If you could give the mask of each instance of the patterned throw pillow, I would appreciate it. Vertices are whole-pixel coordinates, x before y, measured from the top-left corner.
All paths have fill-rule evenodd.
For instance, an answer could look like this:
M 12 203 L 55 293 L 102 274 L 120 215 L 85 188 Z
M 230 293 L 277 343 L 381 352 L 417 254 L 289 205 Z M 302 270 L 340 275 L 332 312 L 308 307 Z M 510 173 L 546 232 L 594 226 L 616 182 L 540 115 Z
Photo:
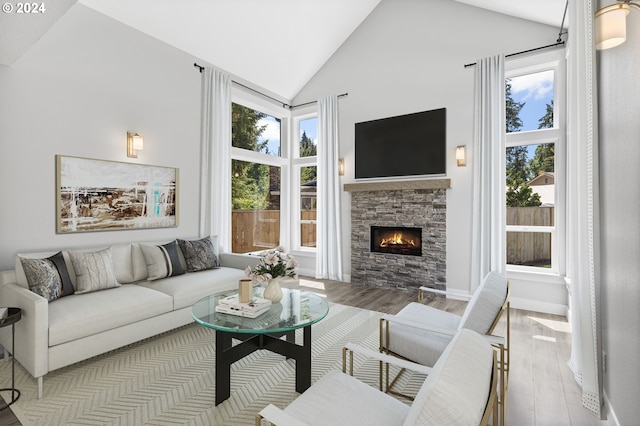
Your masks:
M 217 236 L 212 237 L 207 237 L 197 240 L 178 240 L 179 245 L 186 261 L 188 272 L 194 272 L 208 269 L 217 268 L 220 266 L 217 248 Z
M 180 262 L 178 242 L 176 240 L 160 246 L 140 244 L 140 246 L 147 266 L 148 276 L 147 281 L 155 280 L 167 277 L 184 274 L 185 273 Z
M 70 251 L 69 253 L 76 275 L 76 289 L 75 294 L 79 294 L 116 287 L 120 286 L 115 277 L 112 259 L 111 249 L 109 248 L 103 250 L 94 252 L 76 251 Z
M 49 301 L 55 300 L 61 297 L 73 294 L 74 290 L 62 253 L 59 252 L 49 258 L 39 259 L 20 258 L 30 290 L 35 293 L 45 298 Z
M 53 263 L 47 259 L 31 259 L 21 258 L 21 262 L 31 291 L 43 297 L 49 301 L 53 301 L 63 296 L 63 287 L 61 279 L 57 269 Z

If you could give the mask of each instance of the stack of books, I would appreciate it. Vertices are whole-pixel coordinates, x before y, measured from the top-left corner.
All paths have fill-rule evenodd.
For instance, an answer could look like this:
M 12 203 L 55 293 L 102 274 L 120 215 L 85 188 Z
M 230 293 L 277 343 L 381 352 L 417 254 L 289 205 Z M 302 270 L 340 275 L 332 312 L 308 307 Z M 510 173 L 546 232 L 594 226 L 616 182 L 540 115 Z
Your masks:
M 218 303 L 215 309 L 217 312 L 250 318 L 255 318 L 268 311 L 272 303 L 271 300 L 258 297 L 247 303 L 241 303 L 238 298 L 238 294 L 221 299 Z

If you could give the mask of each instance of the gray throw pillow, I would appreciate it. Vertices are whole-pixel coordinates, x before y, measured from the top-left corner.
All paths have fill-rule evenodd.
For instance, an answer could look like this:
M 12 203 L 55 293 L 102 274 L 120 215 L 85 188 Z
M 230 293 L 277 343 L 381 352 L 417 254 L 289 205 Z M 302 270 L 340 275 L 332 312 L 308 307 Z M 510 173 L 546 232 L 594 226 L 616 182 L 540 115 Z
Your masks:
M 170 243 L 158 246 L 142 244 L 140 246 L 142 252 L 147 266 L 148 276 L 147 281 L 155 280 L 167 277 L 184 274 L 185 273 L 180 262 L 178 249 L 179 251 L 178 242 L 175 240 Z
M 111 249 L 109 248 L 103 250 L 94 252 L 78 251 L 70 251 L 69 253 L 76 276 L 76 289 L 75 294 L 79 294 L 116 287 L 120 286 L 115 277 L 112 258 Z
M 194 272 L 208 269 L 217 268 L 220 266 L 217 247 L 217 236 L 212 237 L 207 237 L 197 240 L 182 240 L 178 239 L 178 243 L 186 261 L 188 272 Z

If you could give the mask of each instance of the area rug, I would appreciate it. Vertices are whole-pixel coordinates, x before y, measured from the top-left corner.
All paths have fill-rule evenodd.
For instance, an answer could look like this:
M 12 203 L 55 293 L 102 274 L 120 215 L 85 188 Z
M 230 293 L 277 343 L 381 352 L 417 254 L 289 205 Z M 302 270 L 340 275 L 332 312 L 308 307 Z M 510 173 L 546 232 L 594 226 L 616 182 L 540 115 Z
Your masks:
M 254 425 L 256 413 L 270 403 L 283 408 L 299 395 L 295 390 L 295 361 L 265 350 L 258 351 L 231 365 L 231 397 L 216 407 L 214 403 L 215 381 L 215 331 L 192 324 L 47 374 L 44 379 L 44 398 L 38 401 L 36 381 L 16 362 L 16 386 L 22 393 L 20 398 L 11 408 L 23 425 L 168 425 L 182 424 L 203 425 Z M 312 326 L 312 383 L 328 372 L 342 367 L 341 348 L 349 341 L 374 349 L 378 347 L 380 313 L 331 303 L 329 313 L 325 319 Z M 378 362 L 355 357 L 355 376 L 375 387 L 378 382 Z M 406 393 L 415 394 L 424 380 L 424 376 L 410 374 L 403 377 L 400 387 Z M 11 362 L 0 362 L 0 381 L 11 377 Z M 295 337 L 300 344 L 303 338 L 299 332 Z

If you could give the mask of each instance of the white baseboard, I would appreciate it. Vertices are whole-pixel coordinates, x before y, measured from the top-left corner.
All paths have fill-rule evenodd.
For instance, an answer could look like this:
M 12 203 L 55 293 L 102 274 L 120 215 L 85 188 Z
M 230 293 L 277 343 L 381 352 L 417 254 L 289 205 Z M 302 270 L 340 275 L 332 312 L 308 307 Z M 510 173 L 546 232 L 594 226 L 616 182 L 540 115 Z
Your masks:
M 306 269 L 298 267 L 297 271 L 299 276 L 308 277 L 312 279 L 315 277 L 315 270 Z M 349 274 L 344 274 L 343 277 L 342 282 L 346 282 L 350 283 L 351 281 L 351 275 Z
M 306 269 L 298 267 L 297 270 L 298 275 L 301 276 L 308 277 L 312 278 L 315 277 L 315 270 Z
M 510 300 L 510 307 L 517 309 L 529 310 L 531 311 L 552 314 L 556 315 L 567 316 L 567 306 L 565 305 L 538 301 L 511 297 Z
M 606 420 L 607 424 L 611 426 L 620 426 L 620 422 L 617 418 L 608 398 L 606 391 L 603 390 L 604 408 Z

